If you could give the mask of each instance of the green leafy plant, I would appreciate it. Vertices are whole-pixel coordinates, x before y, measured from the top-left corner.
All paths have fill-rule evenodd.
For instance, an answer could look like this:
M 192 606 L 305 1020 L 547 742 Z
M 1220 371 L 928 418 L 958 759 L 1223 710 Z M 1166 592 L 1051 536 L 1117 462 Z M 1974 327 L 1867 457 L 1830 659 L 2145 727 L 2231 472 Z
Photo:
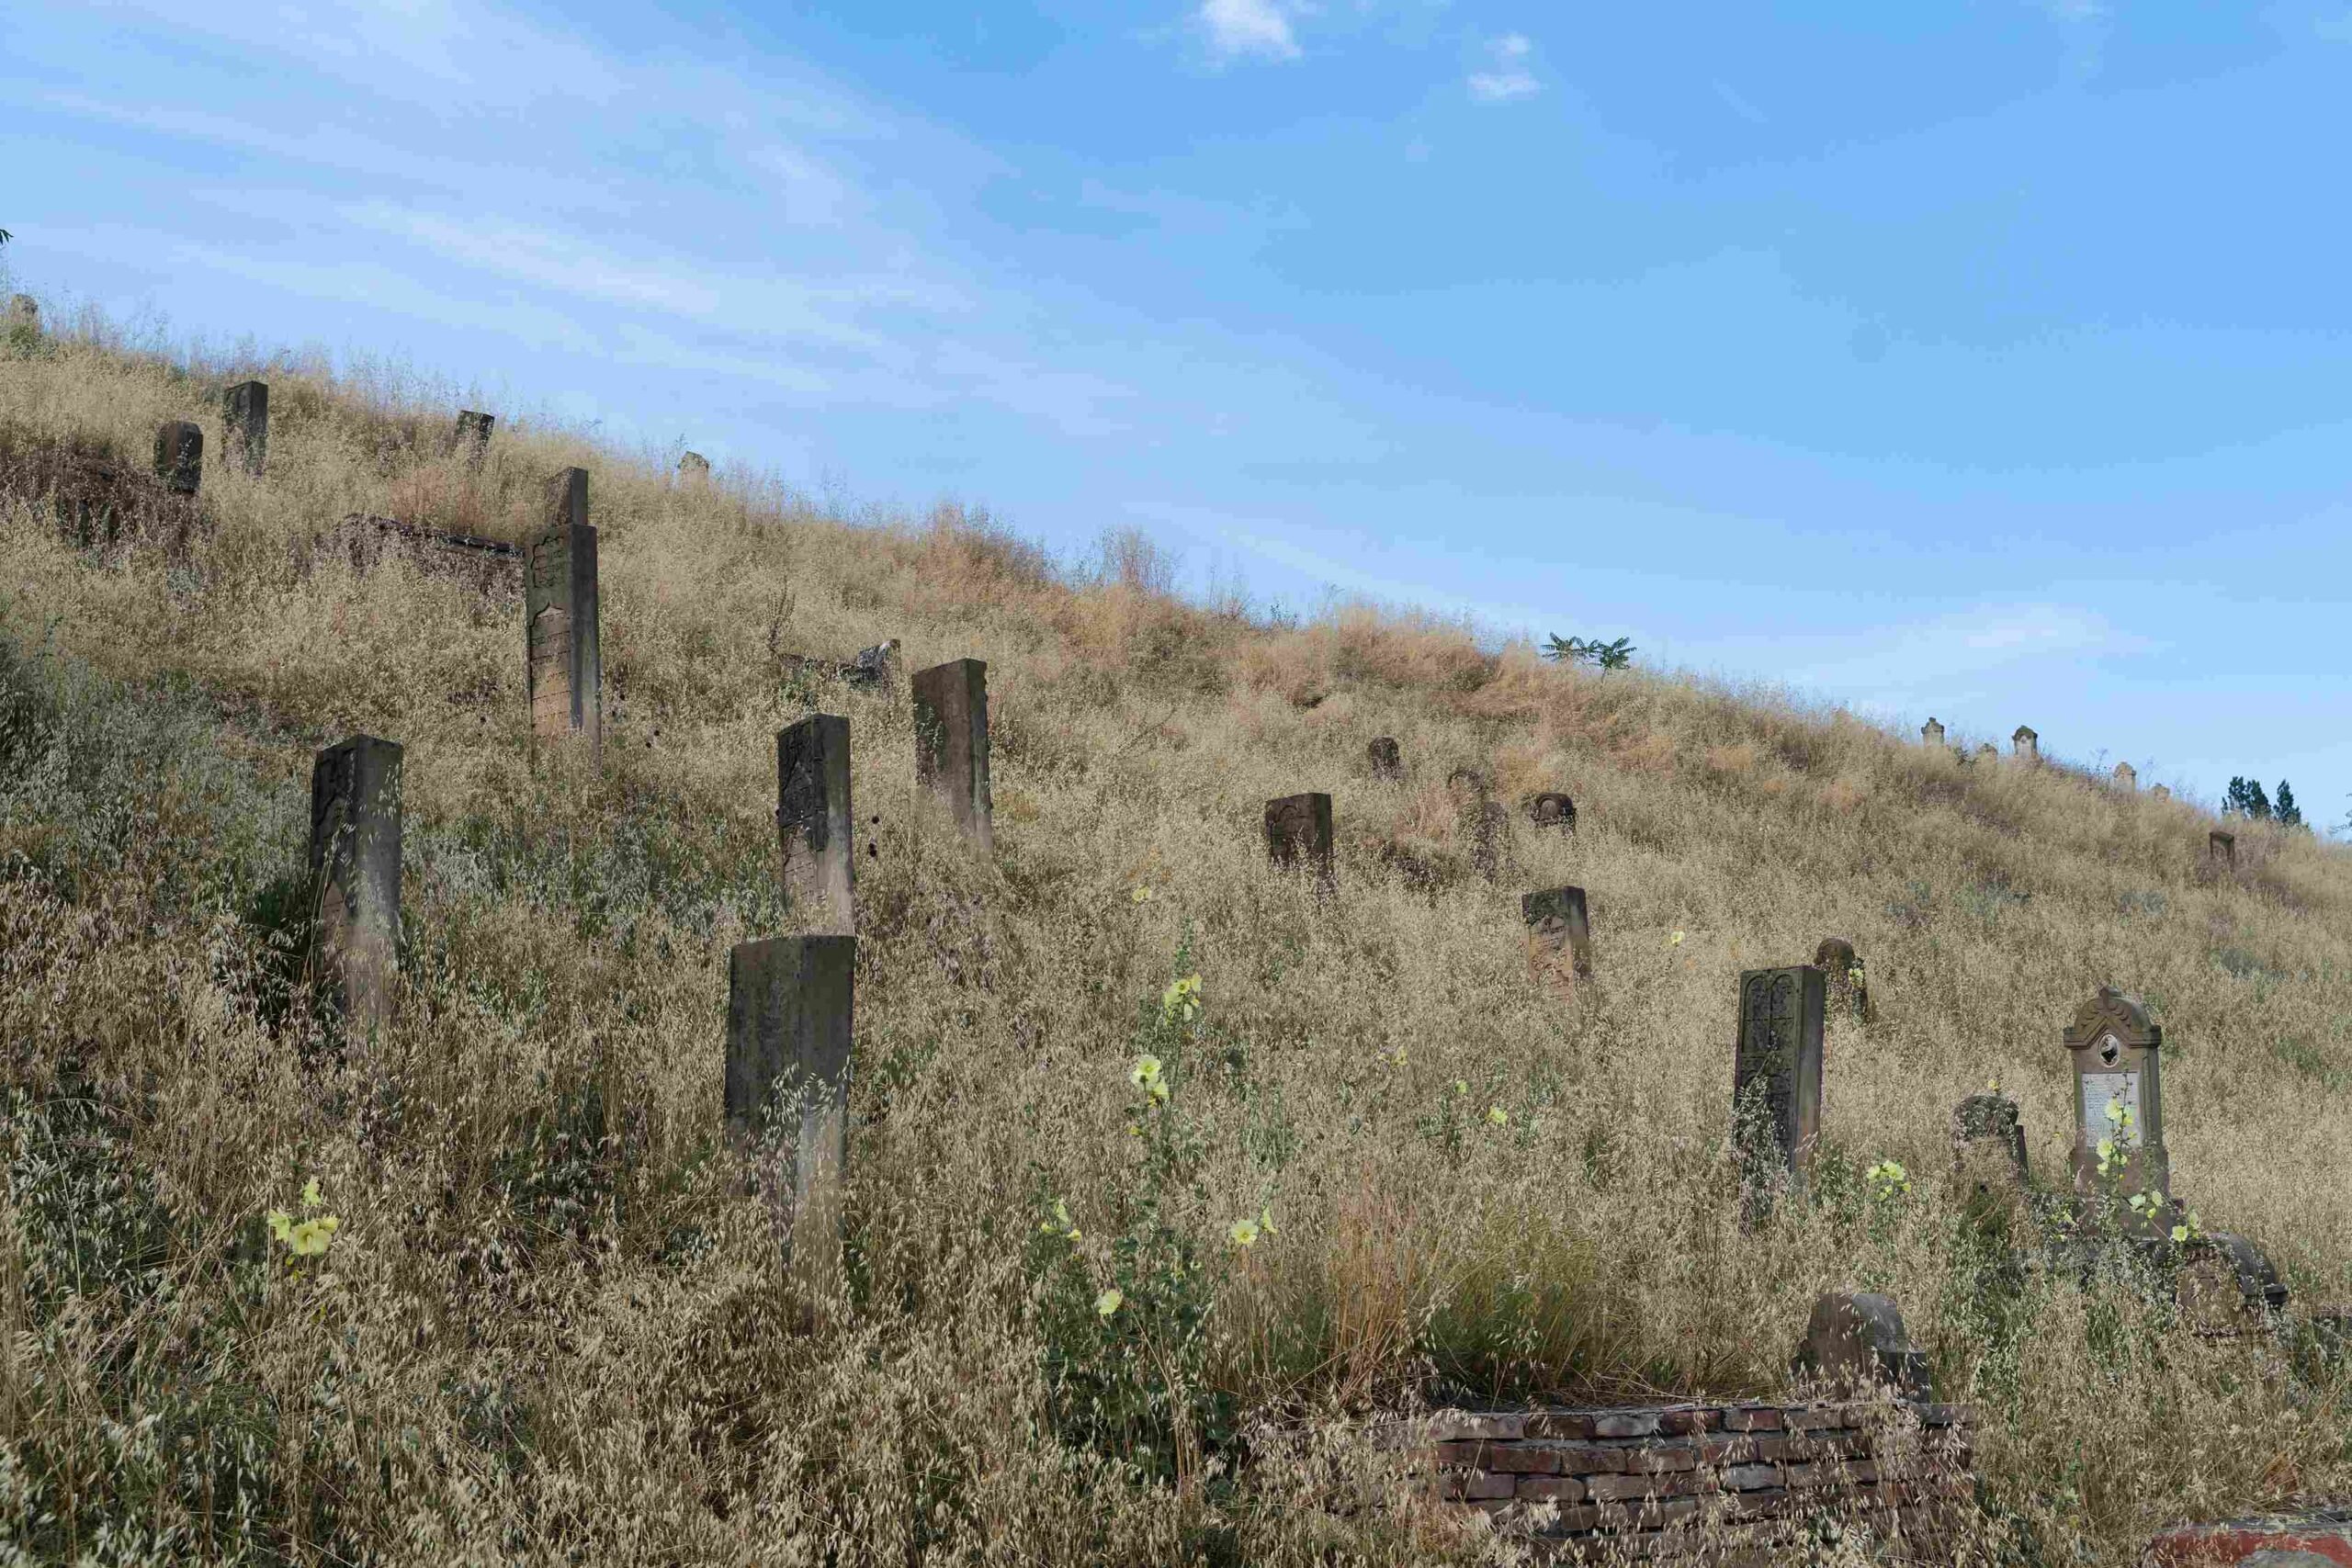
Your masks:
M 1632 654 L 1636 650 L 1628 637 L 1621 637 L 1611 642 L 1552 635 L 1543 651 L 1544 657 L 1552 661 L 1589 663 L 1604 671 L 1629 668 Z

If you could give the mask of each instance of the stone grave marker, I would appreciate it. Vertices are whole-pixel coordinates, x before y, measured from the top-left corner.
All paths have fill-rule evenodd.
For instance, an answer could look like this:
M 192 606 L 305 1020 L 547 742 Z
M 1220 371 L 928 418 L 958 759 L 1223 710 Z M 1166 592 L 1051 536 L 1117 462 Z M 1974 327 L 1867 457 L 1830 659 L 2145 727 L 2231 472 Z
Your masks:
M 159 426 L 155 442 L 154 470 L 171 494 L 195 495 L 199 490 L 202 466 L 203 438 L 200 427 L 192 422 L 172 421 Z
M 1541 792 L 1529 797 L 1525 804 L 1529 820 L 1539 828 L 1555 829 L 1573 834 L 1576 829 L 1577 814 L 1574 802 L 1567 794 L 1557 792 Z
M 1468 767 L 1457 768 L 1449 775 L 1447 788 L 1455 808 L 1454 832 L 1458 841 L 1465 845 L 1473 865 L 1481 876 L 1491 882 L 1499 876 L 1508 826 L 1506 812 L 1491 797 L 1489 780 L 1482 771 Z
M 911 682 L 916 737 L 918 783 L 947 809 L 967 843 L 983 854 L 992 852 L 993 838 L 986 663 L 964 658 L 915 673 Z
M 2150 793 L 2153 797 L 2169 800 L 2172 796 L 2172 793 L 2167 785 L 2159 784 L 2152 787 Z
M 2030 1187 L 2030 1171 L 2019 1109 L 2015 1100 L 1994 1090 L 1966 1096 L 1954 1109 L 1951 1142 L 1955 1174 L 1967 1206 L 1979 1214 L 2011 1209 Z
M 1851 942 L 1837 936 L 1824 939 L 1817 948 L 1813 963 L 1826 976 L 1827 1007 L 1833 1013 L 1849 1015 L 1866 1025 L 1875 1024 L 1876 1017 L 1868 988 L 1862 963 Z
M 20 351 L 29 350 L 39 343 L 40 335 L 40 319 L 38 302 L 30 295 L 17 293 L 10 299 L 6 315 L 6 336 L 10 346 Z
M 1324 793 L 1306 793 L 1267 801 L 1264 816 L 1265 837 L 1271 863 L 1278 868 L 1294 869 L 1303 865 L 1313 872 L 1318 886 L 1328 888 L 1334 882 L 1332 796 Z
M 1521 900 L 1522 918 L 1526 928 L 1526 950 L 1530 975 L 1564 998 L 1573 998 L 1594 977 L 1586 891 L 1575 886 L 1523 894 Z
M 2110 987 L 2103 987 L 2081 1006 L 2061 1035 L 2073 1066 L 2075 1135 L 2069 1159 L 2077 1192 L 2085 1195 L 2155 1193 L 2168 1206 L 2170 1196 L 2168 1155 L 2165 1145 L 2161 1081 L 2161 1028 L 2151 1021 L 2138 999 Z M 2098 1150 L 2102 1141 L 2110 1145 L 2104 1170 Z M 2154 1227 L 2152 1217 L 2141 1228 Z
M 469 468 L 479 468 L 484 458 L 495 422 L 495 416 L 490 413 L 461 410 L 456 417 L 452 445 L 454 449 L 461 453 Z
M 1739 981 L 1739 1010 L 1734 1089 L 1736 1135 L 1740 1144 L 1751 1214 L 1770 1206 L 1769 1187 L 1785 1176 L 1800 1192 L 1804 1190 L 1819 1131 L 1826 977 L 1817 966 L 1803 965 L 1742 972 Z
M 2203 1338 L 2234 1337 L 2272 1327 L 2286 1304 L 2289 1293 L 2265 1253 L 2246 1237 L 2228 1233 L 2206 1233 L 2185 1243 L 2175 1281 L 2176 1299 L 2182 1320 Z
M 1974 756 L 1979 761 L 1996 761 L 1998 756 L 1997 750 L 1990 741 L 1980 743 Z
M 1931 1396 L 1931 1371 L 1927 1355 L 1911 1341 L 1898 1308 L 1889 1296 L 1870 1292 L 1832 1292 L 1817 1297 L 1804 1338 L 1792 1363 L 1792 1374 L 1815 1379 L 1849 1396 L 1883 1384 L 1905 1400 L 1926 1400 Z
M 2027 727 L 2021 725 L 2013 733 L 2013 750 L 2018 760 L 2028 762 L 2036 762 L 2040 761 L 2038 750 L 2038 737 L 2035 731 Z
M 1400 780 L 1404 774 L 1400 745 L 1394 737 L 1378 737 L 1367 744 L 1367 757 L 1373 775 L 1378 779 L 1391 781 Z
M 360 1034 L 382 1027 L 390 1019 L 401 928 L 401 746 L 361 734 L 317 753 L 314 765 L 308 863 L 313 919 L 308 966 L 352 1032 Z
M 1930 748 L 1940 747 L 1945 743 L 1945 727 L 1932 716 L 1921 728 L 1922 742 Z
M 681 455 L 676 467 L 677 477 L 683 481 L 693 483 L 708 481 L 712 468 L 707 458 L 697 453 L 687 451 Z
M 2227 831 L 2215 829 L 2209 832 L 2208 855 L 2209 863 L 2229 869 L 2234 869 L 2234 835 Z
M 881 643 L 861 649 L 852 663 L 841 667 L 841 678 L 849 684 L 865 687 L 887 687 L 892 684 L 899 660 L 899 643 L 898 638 L 887 638 Z
M 769 939 L 738 944 L 730 950 L 724 1085 L 724 1116 L 738 1150 L 755 1156 L 755 1185 L 783 1233 L 790 1273 L 806 1283 L 821 1284 L 838 1268 L 852 1055 L 855 937 L 842 933 Z
M 776 815 L 782 851 L 783 885 L 787 908 L 814 920 L 820 931 L 854 934 L 854 834 L 851 798 L 849 720 L 843 716 L 817 714 L 778 732 L 778 804 Z
M 594 754 L 601 742 L 601 670 L 598 614 L 598 560 L 596 530 L 587 523 L 587 472 L 569 468 L 550 480 L 548 497 L 552 525 L 528 542 L 526 552 L 526 682 L 534 742 L 583 739 Z
M 2124 793 L 2137 793 L 2137 771 L 2127 761 L 2119 761 L 2113 771 L 2112 781 L 2117 789 Z
M 268 432 L 268 386 L 263 381 L 250 380 L 230 388 L 224 395 L 224 456 L 231 465 L 249 477 L 259 478 L 266 472 Z

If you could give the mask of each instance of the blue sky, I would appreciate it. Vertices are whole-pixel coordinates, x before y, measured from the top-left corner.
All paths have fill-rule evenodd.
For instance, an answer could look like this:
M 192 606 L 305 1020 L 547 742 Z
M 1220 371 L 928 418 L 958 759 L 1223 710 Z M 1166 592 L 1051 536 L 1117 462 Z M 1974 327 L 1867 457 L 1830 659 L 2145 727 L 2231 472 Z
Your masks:
M 1177 554 L 1192 583 L 1239 579 L 1261 599 L 1311 609 L 1328 589 L 1471 616 L 1492 634 L 1631 635 L 1643 663 L 1783 683 L 1913 731 L 1930 713 L 1972 741 L 2031 724 L 2046 750 L 2212 799 L 2233 773 L 2290 779 L 2313 821 L 2341 823 L 2352 800 L 2352 698 L 2335 640 L 2352 599 L 2352 308 L 2343 150 L 2352 146 L 2352 0 L 2194 7 L 2075 0 L 1580 7 L 1526 0 L 1136 0 L 1122 5 L 529 7 L 500 0 L 183 6 L 17 3 L 0 12 L 0 219 L 17 286 L 199 335 L 388 358 L 649 445 L 675 442 L 846 502 L 976 502 L 1060 550 L 1136 525 Z

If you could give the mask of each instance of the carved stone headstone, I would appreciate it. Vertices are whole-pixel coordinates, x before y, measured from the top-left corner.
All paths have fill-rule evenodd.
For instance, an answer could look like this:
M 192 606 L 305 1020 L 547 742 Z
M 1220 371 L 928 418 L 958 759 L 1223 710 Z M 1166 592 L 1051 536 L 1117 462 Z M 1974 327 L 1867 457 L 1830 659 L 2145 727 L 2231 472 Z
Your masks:
M 2077 1191 L 2086 1195 L 2154 1193 L 2168 1203 L 2170 1194 L 2168 1155 L 2165 1145 L 2161 1078 L 2162 1029 L 2151 1021 L 2137 998 L 2104 987 L 2080 1007 L 2061 1037 L 2072 1062 L 2076 1133 L 2069 1161 Z M 2103 1142 L 2109 1146 L 2104 1163 L 2098 1151 Z
M 892 683 L 898 663 L 899 642 L 895 638 L 888 638 L 878 644 L 861 649 L 852 663 L 842 667 L 841 678 L 849 684 L 865 687 L 887 687 Z
M 813 1284 L 829 1278 L 837 1263 L 840 1244 L 842 1177 L 847 1156 L 847 1099 L 851 1077 L 856 938 L 831 934 L 772 939 L 738 944 L 730 952 L 723 1112 L 737 1148 L 757 1156 L 755 1179 L 785 1236 L 791 1273 Z
M 1380 737 L 1370 741 L 1367 746 L 1367 757 L 1373 775 L 1379 779 L 1392 781 L 1401 779 L 1404 772 L 1399 744 L 1394 737 Z
M 1575 804 L 1567 794 L 1557 792 L 1542 792 L 1530 796 L 1525 804 L 1529 818 L 1536 827 L 1555 829 L 1570 833 L 1575 833 L 1577 818 Z
M 594 752 L 601 740 L 601 670 L 598 611 L 597 530 L 587 524 L 587 471 L 570 468 L 551 480 L 548 494 L 553 525 L 528 542 L 526 559 L 526 682 L 534 741 L 584 739 Z
M 1850 942 L 1839 937 L 1825 938 L 1817 947 L 1813 964 L 1823 970 L 1826 977 L 1827 1006 L 1833 1013 L 1849 1015 L 1867 1025 L 1876 1023 L 1876 1015 L 1871 999 L 1861 960 Z
M 690 451 L 682 454 L 676 467 L 678 478 L 683 481 L 693 483 L 707 481 L 711 471 L 711 466 L 707 458 L 700 454 Z
M 1333 881 L 1333 822 L 1331 795 L 1324 793 L 1306 793 L 1267 801 L 1264 816 L 1265 839 L 1271 863 L 1280 869 L 1310 869 L 1319 885 L 1328 887 Z
M 2010 1207 L 2029 1188 L 2030 1173 L 2019 1108 L 2015 1100 L 2000 1093 L 1989 1091 L 1966 1096 L 1954 1109 L 1952 1141 L 1954 1169 L 1965 1203 L 1973 1210 L 1982 1212 Z
M 199 490 L 202 468 L 203 438 L 200 427 L 191 422 L 175 421 L 160 424 L 155 442 L 154 470 L 171 494 L 194 495 Z
M 1878 1384 L 1887 1386 L 1902 1398 L 1924 1401 L 1931 1396 L 1931 1373 L 1928 1357 L 1910 1339 L 1898 1309 L 1889 1297 L 1878 1293 L 1835 1292 L 1818 1297 L 1792 1368 L 1797 1374 L 1813 1378 L 1850 1397 Z
M 1575 886 L 1523 894 L 1521 900 L 1530 975 L 1564 998 L 1573 998 L 1593 976 L 1589 927 L 1585 889 Z
M 266 382 L 252 380 L 229 388 L 224 397 L 224 456 L 231 464 L 248 476 L 258 478 L 266 472 L 268 433 L 268 388 Z
M 821 931 L 854 933 L 854 849 L 851 794 L 849 720 L 844 716 L 819 714 L 778 732 L 778 805 L 776 815 L 783 856 L 783 883 L 787 908 L 808 915 Z
M 2159 784 L 2152 787 L 2150 793 L 2153 797 L 2169 800 L 2172 796 L 2172 793 L 2167 785 Z
M 27 347 L 39 340 L 40 328 L 40 319 L 38 302 L 30 295 L 19 293 L 11 296 L 6 319 L 7 334 L 15 346 Z
M 461 454 L 469 468 L 479 468 L 483 461 L 495 423 L 495 416 L 490 413 L 460 410 L 456 418 L 453 437 L 453 447 Z
M 2012 734 L 2014 755 L 2020 761 L 2030 762 L 2039 761 L 2037 733 L 2026 726 L 2019 726 Z
M 2209 832 L 2208 859 L 2211 863 L 2226 869 L 2234 867 L 2234 835 L 2231 832 L 2216 829 Z
M 1818 967 L 1804 965 L 1743 972 L 1739 981 L 1739 1012 L 1734 1089 L 1735 1126 L 1754 1209 L 1769 1204 L 1769 1186 L 1785 1176 L 1802 1191 L 1819 1134 L 1826 977 Z
M 2127 761 L 2119 761 L 2113 771 L 2112 779 L 2115 787 L 2124 793 L 2135 793 L 2137 788 L 2136 770 Z
M 2261 1331 L 2271 1325 L 2287 1303 L 2288 1291 L 2265 1254 L 2246 1237 L 2228 1233 L 2208 1233 L 2185 1243 L 2175 1282 L 2177 1301 L 2182 1321 L 2204 1337 L 2231 1337 Z
M 1941 747 L 1945 742 L 1945 727 L 1938 720 L 1931 716 L 1921 728 L 1922 742 L 1928 747 Z
M 1997 760 L 1997 749 L 1990 742 L 1980 743 L 1974 755 L 1976 760 L 1982 761 L 1989 761 Z
M 314 761 L 309 863 L 312 919 L 309 968 L 354 1033 L 365 1032 L 389 1022 L 401 928 L 401 746 L 361 734 L 319 752 Z
M 992 852 L 993 838 L 986 664 L 979 660 L 962 659 L 939 665 L 914 674 L 911 684 L 916 737 L 918 783 L 948 810 L 967 841 L 983 854 Z

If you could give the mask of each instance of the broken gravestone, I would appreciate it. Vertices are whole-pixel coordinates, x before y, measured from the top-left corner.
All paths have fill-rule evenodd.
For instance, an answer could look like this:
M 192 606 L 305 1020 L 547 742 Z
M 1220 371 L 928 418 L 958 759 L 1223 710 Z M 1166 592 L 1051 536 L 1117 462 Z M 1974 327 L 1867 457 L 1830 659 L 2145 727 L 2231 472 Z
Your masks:
M 1555 829 L 1573 834 L 1576 829 L 1577 813 L 1573 800 L 1567 794 L 1557 792 L 1542 792 L 1530 796 L 1524 804 L 1530 821 L 1539 828 Z
M 2184 1244 L 2175 1283 L 2177 1302 L 2182 1321 L 2202 1338 L 2225 1338 L 2262 1332 L 2275 1324 L 2288 1299 L 2288 1292 L 2267 1256 L 2253 1243 L 2242 1235 L 2217 1232 L 2195 1235 Z
M 1817 947 L 1813 964 L 1823 970 L 1826 979 L 1826 1005 L 1832 1014 L 1849 1016 L 1868 1026 L 1877 1022 L 1868 989 L 1862 962 L 1850 942 L 1838 937 L 1825 938 Z
M 1581 887 L 1566 886 L 1522 895 L 1522 916 L 1526 928 L 1526 949 L 1530 976 L 1565 999 L 1575 998 L 1593 976 L 1586 892 Z
M 2030 1173 L 2019 1108 L 2015 1100 L 1995 1090 L 1970 1095 L 1960 1101 L 1953 1112 L 1952 1145 L 1954 1174 L 1965 1208 L 1981 1217 L 2012 1211 L 2029 1188 Z

